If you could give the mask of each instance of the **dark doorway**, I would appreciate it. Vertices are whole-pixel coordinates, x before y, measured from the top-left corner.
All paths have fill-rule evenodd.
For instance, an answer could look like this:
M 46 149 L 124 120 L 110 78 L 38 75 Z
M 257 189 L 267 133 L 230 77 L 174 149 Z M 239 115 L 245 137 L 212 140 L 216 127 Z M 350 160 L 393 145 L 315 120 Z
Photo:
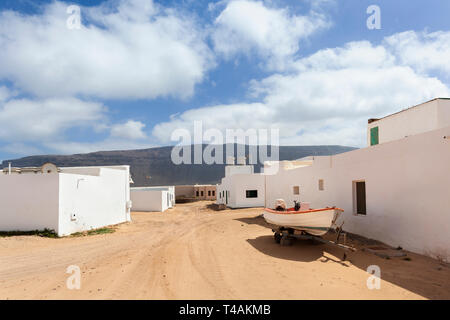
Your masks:
M 356 213 L 359 214 L 366 215 L 366 194 L 365 181 L 358 181 L 355 183 L 356 207 Z

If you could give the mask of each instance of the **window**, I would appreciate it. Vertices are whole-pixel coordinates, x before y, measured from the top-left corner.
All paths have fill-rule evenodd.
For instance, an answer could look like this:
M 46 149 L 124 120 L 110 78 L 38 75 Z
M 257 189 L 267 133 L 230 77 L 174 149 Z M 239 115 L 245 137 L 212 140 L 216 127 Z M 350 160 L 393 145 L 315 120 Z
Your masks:
M 258 193 L 257 190 L 246 190 L 246 198 L 256 198 L 258 197 Z
M 376 145 L 379 143 L 379 131 L 378 126 L 370 129 L 370 144 L 371 146 Z
M 353 192 L 354 212 L 355 214 L 366 215 L 366 192 L 365 181 L 354 181 L 353 184 Z
M 201 192 L 201 196 L 203 197 L 204 196 L 204 192 L 202 190 Z
M 299 195 L 300 194 L 299 190 L 299 186 L 294 186 L 293 189 L 293 194 L 295 195 Z
M 196 191 L 196 195 L 198 198 L 199 195 L 199 191 Z
M 318 182 L 318 187 L 320 191 L 323 191 L 324 189 L 324 181 L 323 179 L 319 179 Z
M 212 191 L 212 196 L 215 196 L 215 190 Z
M 220 191 L 219 195 L 219 199 L 223 198 L 222 197 L 222 193 Z
M 208 196 L 211 196 L 211 192 L 212 191 L 208 190 Z

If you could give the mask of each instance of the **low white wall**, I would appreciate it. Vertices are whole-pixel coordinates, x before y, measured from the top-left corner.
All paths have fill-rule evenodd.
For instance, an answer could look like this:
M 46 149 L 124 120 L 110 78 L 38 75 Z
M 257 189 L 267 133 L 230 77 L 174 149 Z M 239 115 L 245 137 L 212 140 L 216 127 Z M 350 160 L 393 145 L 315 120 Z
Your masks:
M 101 168 L 98 176 L 81 174 L 63 173 L 59 173 L 59 222 L 58 235 L 66 235 L 77 232 L 98 228 L 109 225 L 130 221 L 129 209 L 127 207 L 127 202 L 129 199 L 129 191 L 128 174 L 127 170 L 114 169 L 110 168 Z
M 59 202 L 58 198 L 59 176 L 57 173 L 51 174 L 39 174 L 29 173 L 27 174 L 14 174 L 8 175 L 0 174 L 0 231 L 25 231 L 51 229 L 58 233 L 58 212 Z
M 225 177 L 227 177 L 231 176 L 235 174 L 250 174 L 254 173 L 254 166 L 252 165 L 229 165 L 225 167 Z
M 174 200 L 174 191 L 173 193 L 166 188 L 147 188 L 131 188 L 132 211 L 150 211 L 163 212 L 169 208 L 173 206 L 171 199 L 171 193 Z

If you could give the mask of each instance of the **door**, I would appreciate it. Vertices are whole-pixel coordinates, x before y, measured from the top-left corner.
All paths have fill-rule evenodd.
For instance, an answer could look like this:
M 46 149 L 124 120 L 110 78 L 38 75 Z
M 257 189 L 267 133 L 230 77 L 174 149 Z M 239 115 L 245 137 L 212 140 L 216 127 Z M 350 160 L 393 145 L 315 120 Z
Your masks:
M 359 214 L 366 215 L 366 194 L 365 181 L 358 181 L 360 182 L 356 182 L 356 213 Z

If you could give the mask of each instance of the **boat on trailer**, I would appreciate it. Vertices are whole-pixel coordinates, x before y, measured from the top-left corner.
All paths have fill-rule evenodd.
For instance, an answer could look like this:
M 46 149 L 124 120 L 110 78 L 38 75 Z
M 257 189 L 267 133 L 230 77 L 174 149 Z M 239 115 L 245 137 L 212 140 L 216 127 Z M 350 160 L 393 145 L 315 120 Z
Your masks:
M 336 246 L 347 251 L 355 251 L 355 248 L 346 245 L 346 235 L 344 232 L 344 244 L 340 244 L 339 241 L 343 223 L 338 227 L 335 222 L 344 210 L 336 207 L 329 207 L 317 209 L 310 209 L 308 204 L 295 202 L 295 208 L 286 208 L 284 201 L 280 199 L 277 200 L 276 209 L 265 208 L 263 216 L 267 223 L 274 225 L 273 231 L 275 241 L 283 245 L 291 245 L 294 239 L 314 240 L 319 242 Z M 331 229 L 336 230 L 336 241 L 324 240 L 321 236 L 325 235 Z M 346 260 L 346 253 L 344 253 L 343 260 Z
M 302 208 L 297 210 L 294 208 L 290 208 L 283 210 L 277 210 L 266 208 L 265 207 L 263 215 L 267 223 L 281 227 L 288 228 L 301 231 L 308 234 L 319 236 L 326 234 L 335 224 L 337 219 L 344 210 L 336 207 L 328 207 L 330 208 L 312 209 L 302 210 Z

